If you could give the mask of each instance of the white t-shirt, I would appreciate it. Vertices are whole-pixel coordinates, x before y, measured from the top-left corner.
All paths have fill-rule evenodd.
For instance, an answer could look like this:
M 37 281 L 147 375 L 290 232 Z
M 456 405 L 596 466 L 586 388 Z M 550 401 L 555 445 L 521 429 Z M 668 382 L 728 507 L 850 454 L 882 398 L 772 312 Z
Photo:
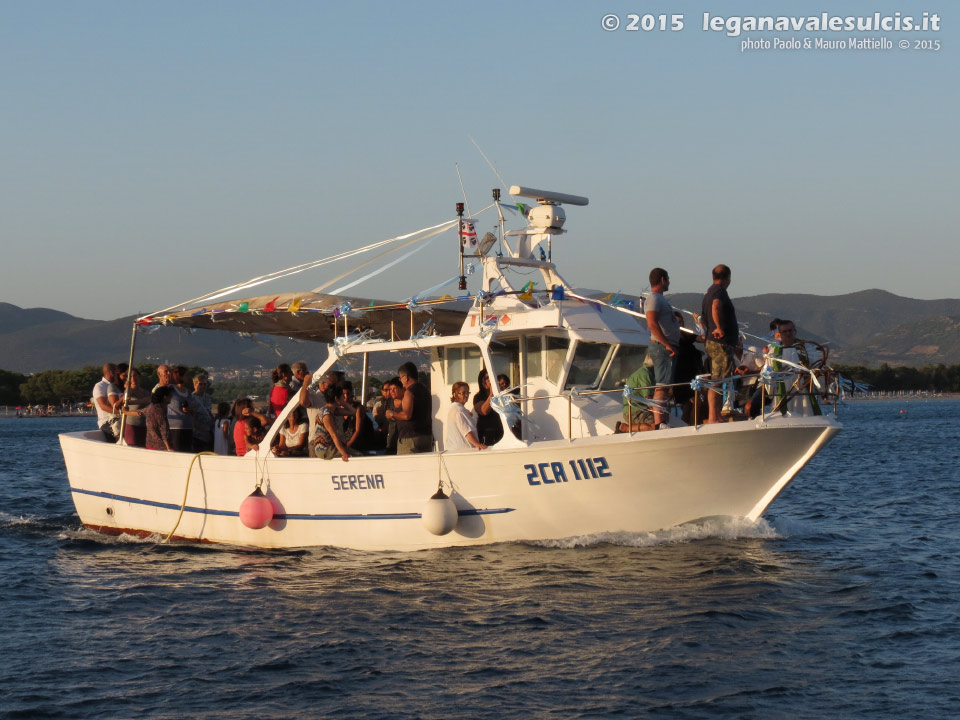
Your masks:
M 444 443 L 444 449 L 451 451 L 471 450 L 475 447 L 465 438 L 472 431 L 476 437 L 476 422 L 471 412 L 462 404 L 458 402 L 454 402 L 449 409 L 445 428 Z
M 787 406 L 788 413 L 792 415 L 805 416 L 814 416 L 813 408 L 809 394 L 810 390 L 805 386 L 802 391 L 797 396 L 790 400 Z M 784 347 L 782 359 L 798 364 L 802 364 L 800 355 L 798 351 L 795 347 Z M 788 393 L 802 373 L 791 366 L 783 366 L 782 370 L 788 372 L 792 372 L 790 378 L 785 381 L 785 385 Z M 806 386 L 802 380 L 800 384 Z
M 280 431 L 284 439 L 287 448 L 296 447 L 300 442 L 302 437 L 307 431 L 307 423 L 302 423 L 297 425 L 292 432 L 286 424 Z
M 112 412 L 103 410 L 98 402 L 98 398 L 102 398 L 109 406 L 109 390 L 112 384 L 104 378 L 94 386 L 92 396 L 93 404 L 97 414 L 97 419 L 98 427 L 111 420 L 113 416 Z
M 230 422 L 229 418 L 221 418 L 216 421 L 214 433 L 214 451 L 219 455 L 229 455 L 229 441 L 227 435 L 229 434 Z M 226 427 L 226 434 L 223 432 Z

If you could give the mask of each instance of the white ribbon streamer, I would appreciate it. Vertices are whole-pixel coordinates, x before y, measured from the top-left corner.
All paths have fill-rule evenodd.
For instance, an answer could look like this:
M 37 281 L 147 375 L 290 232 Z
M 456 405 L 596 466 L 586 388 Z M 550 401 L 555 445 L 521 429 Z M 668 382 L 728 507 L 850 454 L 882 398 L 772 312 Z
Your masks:
M 150 317 L 187 307 L 194 304 L 218 299 L 243 290 L 319 267 L 417 236 L 427 232 L 437 230 L 441 232 L 455 225 L 459 221 L 453 220 L 433 226 L 371 244 L 355 250 L 348 251 L 253 278 L 247 281 L 220 289 L 148 314 L 142 317 Z

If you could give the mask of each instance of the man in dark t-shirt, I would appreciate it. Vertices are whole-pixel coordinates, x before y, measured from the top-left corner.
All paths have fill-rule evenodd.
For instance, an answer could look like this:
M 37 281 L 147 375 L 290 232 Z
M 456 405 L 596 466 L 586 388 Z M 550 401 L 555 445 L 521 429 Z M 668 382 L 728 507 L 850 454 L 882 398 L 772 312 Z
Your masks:
M 431 396 L 425 386 L 418 382 L 418 370 L 412 362 L 407 362 L 398 369 L 398 375 L 404 390 L 401 408 L 388 411 L 387 418 L 396 420 L 398 441 L 397 450 L 398 455 L 414 453 L 430 452 L 433 448 Z
M 725 265 L 717 265 L 712 272 L 713 282 L 705 294 L 702 303 L 702 320 L 705 330 L 705 346 L 710 362 L 712 379 L 731 378 L 736 367 L 735 352 L 739 334 L 739 329 L 733 304 L 727 292 L 731 279 L 731 269 Z M 707 391 L 709 414 L 706 423 L 721 422 L 721 407 L 723 400 L 720 390 Z M 732 398 L 732 388 L 728 389 Z

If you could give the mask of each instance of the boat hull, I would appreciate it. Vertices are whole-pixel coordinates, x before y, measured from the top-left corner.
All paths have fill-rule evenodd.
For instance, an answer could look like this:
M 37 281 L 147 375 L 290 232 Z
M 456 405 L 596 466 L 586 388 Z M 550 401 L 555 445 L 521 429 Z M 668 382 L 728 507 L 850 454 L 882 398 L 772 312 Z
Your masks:
M 527 447 L 477 452 L 351 458 L 349 462 L 301 458 L 200 456 L 189 470 L 193 456 L 108 444 L 95 432 L 63 434 L 60 438 L 74 501 L 83 525 L 105 533 L 168 536 L 186 540 L 268 548 L 331 546 L 368 550 L 407 550 L 525 540 L 555 539 L 600 533 L 653 531 L 715 516 L 758 518 L 808 460 L 842 429 L 832 417 L 812 417 L 733 423 L 539 443 Z M 428 532 L 420 513 L 441 479 L 457 506 L 460 517 L 453 531 L 439 537 Z M 262 489 L 274 503 L 274 520 L 261 530 L 246 528 L 237 510 L 262 477 Z

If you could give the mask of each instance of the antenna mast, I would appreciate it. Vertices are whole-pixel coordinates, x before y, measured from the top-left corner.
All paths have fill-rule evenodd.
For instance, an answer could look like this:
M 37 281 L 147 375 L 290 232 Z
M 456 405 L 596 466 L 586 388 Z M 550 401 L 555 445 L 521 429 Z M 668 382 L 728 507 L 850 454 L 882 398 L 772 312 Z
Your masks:
M 459 269 L 460 273 L 459 280 L 459 290 L 467 290 L 467 285 L 464 267 L 464 247 L 463 224 L 464 203 L 457 202 L 456 205 L 456 210 L 458 217 L 459 262 Z

